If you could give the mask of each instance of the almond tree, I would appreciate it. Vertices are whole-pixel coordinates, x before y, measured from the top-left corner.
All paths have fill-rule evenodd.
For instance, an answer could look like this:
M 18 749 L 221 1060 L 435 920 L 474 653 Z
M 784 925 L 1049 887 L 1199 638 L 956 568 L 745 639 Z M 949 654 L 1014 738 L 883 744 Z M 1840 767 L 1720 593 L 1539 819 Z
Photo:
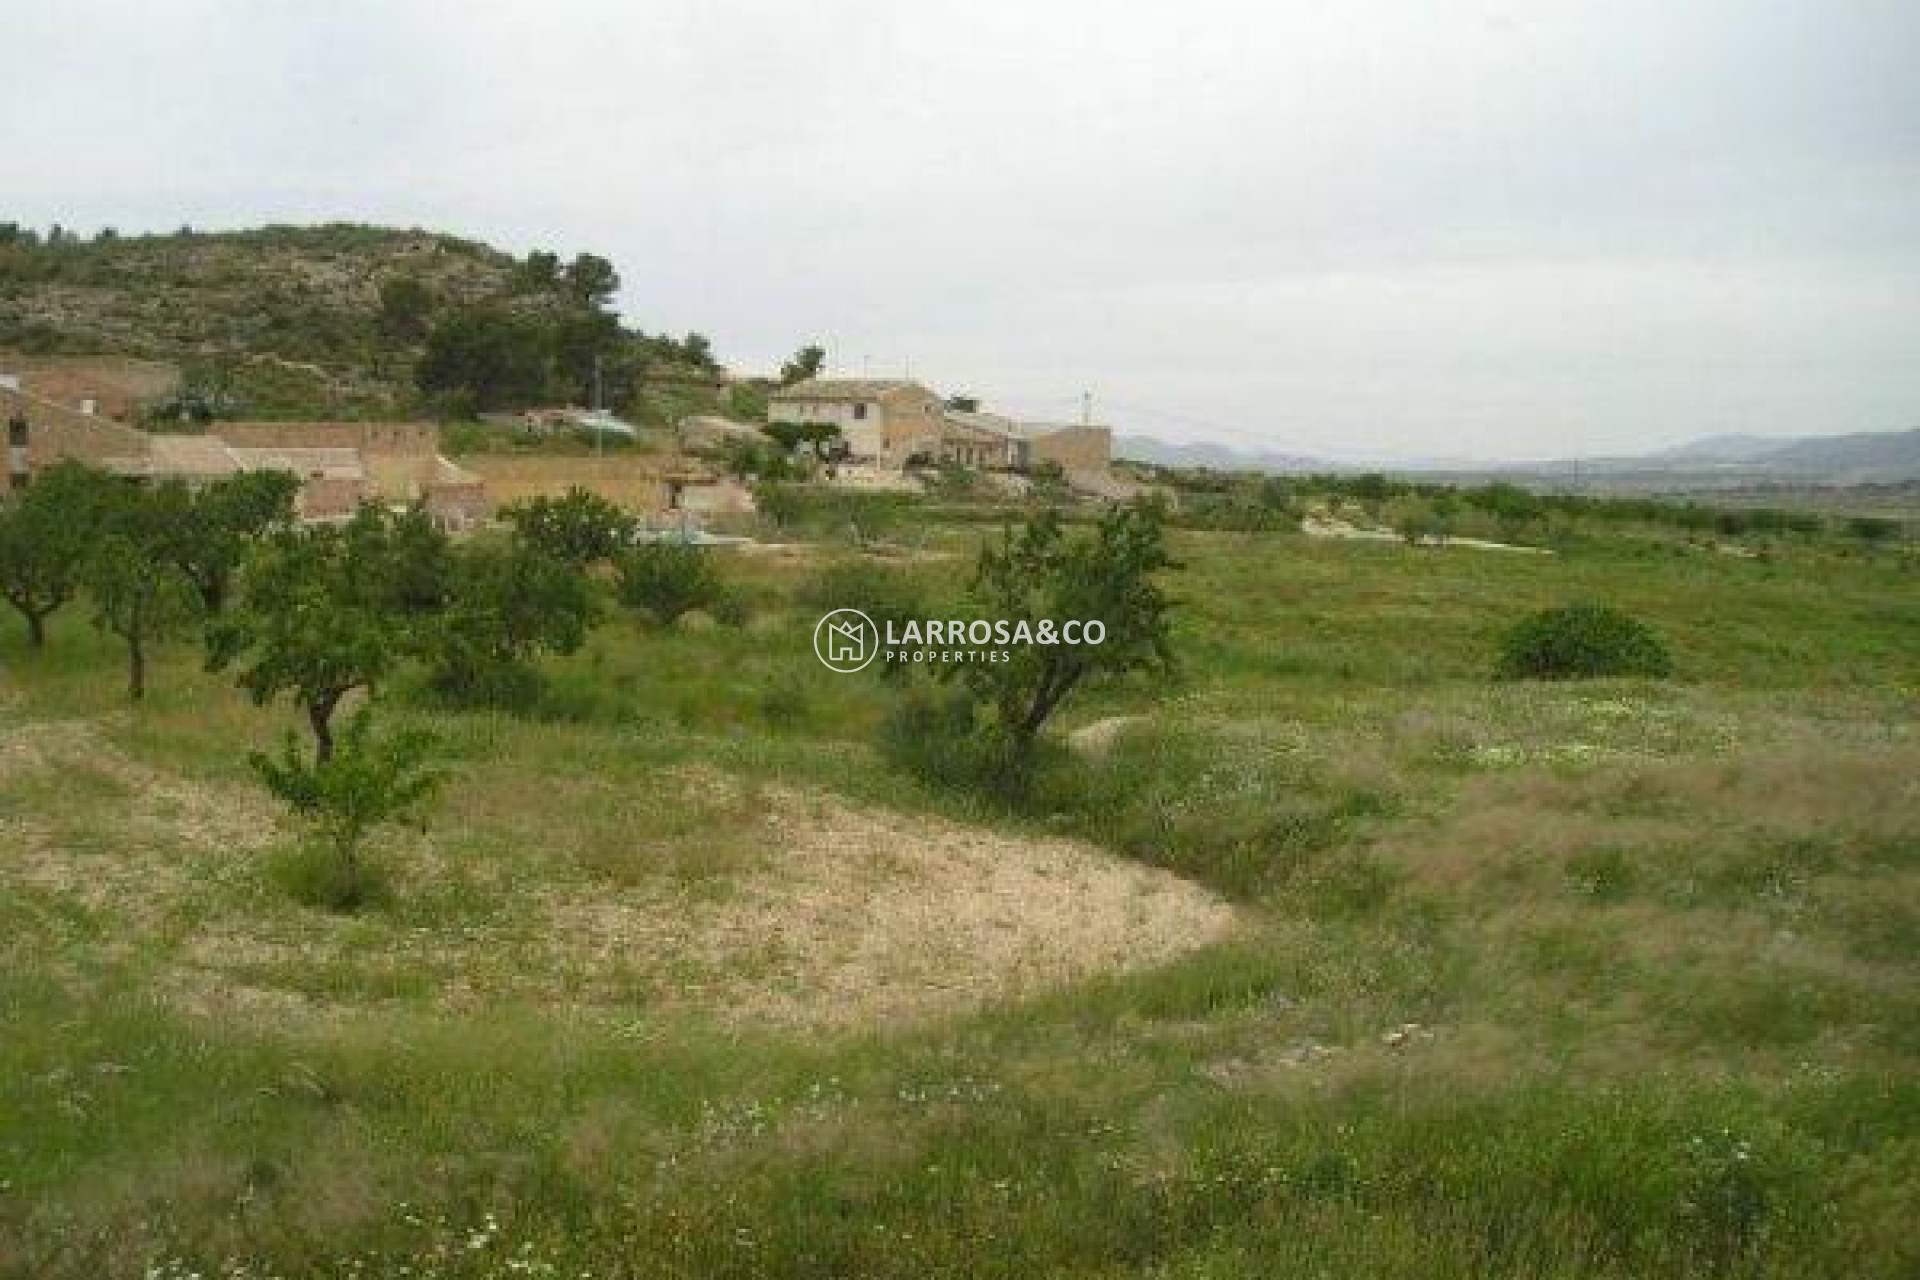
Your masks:
M 289 694 L 304 713 L 313 739 L 316 762 L 324 763 L 334 750 L 333 717 L 343 700 L 356 690 L 370 689 L 428 644 L 437 619 L 446 606 L 451 574 L 448 544 L 421 512 L 393 515 L 369 504 L 345 527 L 284 531 L 268 540 L 243 577 L 237 606 L 209 628 L 209 669 L 238 668 L 238 682 L 259 704 Z
M 157 641 L 177 632 L 184 624 L 199 614 L 199 602 L 191 584 L 163 555 L 159 544 L 151 535 L 151 521 L 141 519 L 139 514 L 131 514 L 102 537 L 87 557 L 84 576 L 96 610 L 96 625 L 121 637 L 127 648 L 129 698 L 138 702 L 146 696 L 149 649 Z M 151 495 L 141 494 L 136 500 L 145 505 L 154 501 Z
M 1089 534 L 1069 535 L 1057 511 L 1045 508 L 981 553 L 971 593 L 977 616 L 1035 627 L 1044 620 L 1057 628 L 1069 620 L 1102 622 L 1105 629 L 1101 641 L 1014 646 L 1007 662 L 964 664 L 957 673 L 977 701 L 994 709 L 993 730 L 1005 738 L 1017 759 L 1025 757 L 1045 724 L 1079 687 L 1135 672 L 1164 672 L 1172 666 L 1169 615 L 1171 604 L 1154 575 L 1174 565 L 1165 546 L 1164 515 L 1156 503 L 1140 503 L 1108 510 Z
M 366 896 L 361 851 L 369 835 L 382 824 L 422 823 L 421 810 L 445 779 L 444 773 L 430 766 L 434 740 L 421 730 L 402 730 L 386 734 L 375 733 L 371 709 L 363 707 L 348 721 L 335 751 L 308 762 L 290 732 L 278 758 L 255 752 L 250 761 L 268 789 L 311 826 L 338 863 L 341 879 L 329 905 L 351 910 Z
M 72 599 L 81 585 L 90 547 L 98 538 L 117 483 L 105 473 L 66 461 L 41 470 L 24 496 L 9 505 L 0 505 L 0 594 L 25 620 L 30 648 L 38 650 L 45 647 L 47 619 Z

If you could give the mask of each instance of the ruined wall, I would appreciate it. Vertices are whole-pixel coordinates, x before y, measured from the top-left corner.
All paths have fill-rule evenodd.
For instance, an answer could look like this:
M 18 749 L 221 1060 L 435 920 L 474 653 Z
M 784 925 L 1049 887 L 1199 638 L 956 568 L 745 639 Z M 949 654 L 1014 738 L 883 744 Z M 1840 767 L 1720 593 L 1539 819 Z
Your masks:
M 0 419 L 10 420 L 17 415 L 24 416 L 29 424 L 26 454 L 29 474 L 63 459 L 120 471 L 143 471 L 149 465 L 151 454 L 150 439 L 145 433 L 98 415 L 89 416 L 0 386 Z
M 1103 471 L 1110 465 L 1112 444 L 1111 430 L 1106 427 L 1071 426 L 1034 436 L 1028 444 L 1028 463 L 1055 462 L 1068 471 Z
M 232 445 L 254 448 L 353 448 L 368 457 L 431 457 L 440 451 L 438 425 L 431 423 L 289 421 L 285 422 L 218 422 L 209 429 Z

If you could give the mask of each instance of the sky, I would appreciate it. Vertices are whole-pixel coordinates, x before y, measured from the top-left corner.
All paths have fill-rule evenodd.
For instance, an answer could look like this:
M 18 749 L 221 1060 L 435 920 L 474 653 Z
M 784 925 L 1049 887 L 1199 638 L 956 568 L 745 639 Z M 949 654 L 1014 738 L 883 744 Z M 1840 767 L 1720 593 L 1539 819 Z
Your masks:
M 450 230 L 514 250 L 598 251 L 617 262 L 625 320 L 651 332 L 704 332 L 733 369 L 767 371 L 804 342 L 824 343 L 834 373 L 913 377 L 1024 416 L 1074 417 L 1086 391 L 1097 419 L 1128 433 L 1350 459 L 1519 458 L 1633 452 L 1718 433 L 1821 434 L 1920 427 L 1920 7 L 1914 0 L 1314 0 L 898 0 L 545 0 L 60 0 L 0 0 L 0 219 L 122 232 L 346 220 Z

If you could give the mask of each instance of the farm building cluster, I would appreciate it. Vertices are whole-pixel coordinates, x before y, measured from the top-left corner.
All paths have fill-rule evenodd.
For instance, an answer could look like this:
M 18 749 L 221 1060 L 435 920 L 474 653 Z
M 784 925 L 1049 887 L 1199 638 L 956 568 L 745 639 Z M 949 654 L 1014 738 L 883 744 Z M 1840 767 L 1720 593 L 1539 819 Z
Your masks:
M 421 505 L 440 525 L 452 531 L 471 528 L 492 514 L 486 486 L 480 477 L 442 455 L 438 427 L 431 423 L 322 422 L 221 422 L 205 432 L 163 433 L 142 430 L 133 423 L 142 405 L 178 391 L 178 373 L 169 366 L 137 361 L 55 359 L 0 373 L 0 415 L 8 424 L 8 487 L 24 488 L 39 469 L 63 460 L 83 462 L 135 482 L 155 483 L 174 479 L 194 488 L 243 471 L 272 470 L 294 473 L 301 481 L 296 510 L 303 520 L 318 523 L 346 520 L 365 501 Z
M 1111 457 L 1111 430 L 1099 425 L 1025 421 L 971 407 L 961 408 L 914 380 L 817 377 L 777 389 L 768 397 L 768 422 L 835 426 L 849 460 L 898 471 L 914 464 L 954 464 L 983 470 L 1025 472 L 1047 463 L 1057 466 L 1076 487 L 1095 488 L 1107 475 Z
M 421 505 L 441 526 L 456 532 L 489 520 L 496 504 L 580 485 L 641 513 L 691 519 L 752 511 L 752 490 L 726 474 L 715 452 L 733 441 L 767 444 L 762 425 L 702 414 L 681 421 L 673 447 L 604 458 L 542 453 L 488 455 L 457 464 L 443 453 L 440 428 L 432 422 L 292 421 L 216 421 L 199 428 L 148 430 L 143 425 L 159 407 L 180 401 L 183 381 L 176 366 L 126 357 L 0 357 L 0 419 L 8 423 L 8 487 L 24 488 L 34 472 L 62 459 L 83 462 L 141 483 L 176 481 L 196 487 L 239 472 L 276 469 L 299 477 L 298 514 L 313 524 L 345 520 L 364 502 Z M 834 461 L 823 482 L 851 486 L 916 488 L 919 468 L 955 465 L 1002 475 L 1009 485 L 1042 468 L 1056 468 L 1069 487 L 1092 496 L 1127 497 L 1110 469 L 1111 433 L 1105 426 L 1022 421 L 942 398 L 921 383 L 904 379 L 815 377 L 770 391 L 765 423 L 834 428 Z M 633 442 L 639 430 L 598 409 L 531 410 L 490 420 L 538 435 L 574 432 Z

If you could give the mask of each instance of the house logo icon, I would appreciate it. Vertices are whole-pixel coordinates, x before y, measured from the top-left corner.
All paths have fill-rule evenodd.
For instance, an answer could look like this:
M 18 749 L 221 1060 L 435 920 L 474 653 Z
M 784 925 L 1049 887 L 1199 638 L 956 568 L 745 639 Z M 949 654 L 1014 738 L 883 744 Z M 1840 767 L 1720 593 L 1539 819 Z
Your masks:
M 833 611 L 824 616 L 816 626 L 814 640 L 815 652 L 825 666 L 837 672 L 850 673 L 861 670 L 873 660 L 880 648 L 880 634 L 871 620 L 859 610 L 847 608 Z

